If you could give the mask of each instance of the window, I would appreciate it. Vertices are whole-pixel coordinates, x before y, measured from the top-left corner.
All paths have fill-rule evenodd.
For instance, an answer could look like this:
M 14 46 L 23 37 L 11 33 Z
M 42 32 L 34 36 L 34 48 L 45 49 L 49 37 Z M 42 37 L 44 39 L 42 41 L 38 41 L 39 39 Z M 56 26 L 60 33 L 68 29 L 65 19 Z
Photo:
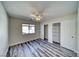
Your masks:
M 33 24 L 22 24 L 22 33 L 25 34 L 34 34 L 35 32 L 35 25 Z

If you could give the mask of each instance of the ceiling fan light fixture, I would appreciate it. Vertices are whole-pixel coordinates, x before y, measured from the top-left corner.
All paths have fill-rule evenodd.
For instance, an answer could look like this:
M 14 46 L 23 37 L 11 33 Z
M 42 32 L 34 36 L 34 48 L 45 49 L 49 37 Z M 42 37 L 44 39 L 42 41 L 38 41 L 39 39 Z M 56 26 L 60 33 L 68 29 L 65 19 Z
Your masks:
M 36 21 L 39 21 L 41 19 L 38 17 L 36 17 Z
M 41 18 L 43 18 L 39 15 L 37 15 L 31 14 L 32 18 L 36 19 L 36 21 L 40 21 Z
M 41 20 L 39 19 L 43 18 L 39 15 L 37 17 L 36 15 L 36 20 L 39 21 Z

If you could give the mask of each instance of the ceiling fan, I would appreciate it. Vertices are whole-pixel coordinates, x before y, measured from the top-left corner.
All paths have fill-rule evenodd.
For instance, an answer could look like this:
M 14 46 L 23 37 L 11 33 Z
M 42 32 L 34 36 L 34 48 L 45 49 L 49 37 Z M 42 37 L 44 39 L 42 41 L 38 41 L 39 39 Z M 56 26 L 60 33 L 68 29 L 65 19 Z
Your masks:
M 33 11 L 32 9 L 32 12 L 31 17 L 37 21 L 39 21 L 43 18 L 43 14 L 34 9 Z

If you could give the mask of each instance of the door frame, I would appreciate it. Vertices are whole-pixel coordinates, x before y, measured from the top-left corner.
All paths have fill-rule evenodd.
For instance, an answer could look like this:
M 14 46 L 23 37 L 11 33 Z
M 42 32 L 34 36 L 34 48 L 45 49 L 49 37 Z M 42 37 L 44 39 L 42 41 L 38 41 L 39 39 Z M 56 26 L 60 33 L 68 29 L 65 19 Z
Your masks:
M 48 29 L 48 24 L 44 24 L 44 39 L 45 39 L 45 26 L 47 26 L 47 29 Z M 48 40 L 48 38 L 46 38 Z M 49 34 L 47 33 L 47 34 Z M 47 31 L 48 32 L 48 31 Z

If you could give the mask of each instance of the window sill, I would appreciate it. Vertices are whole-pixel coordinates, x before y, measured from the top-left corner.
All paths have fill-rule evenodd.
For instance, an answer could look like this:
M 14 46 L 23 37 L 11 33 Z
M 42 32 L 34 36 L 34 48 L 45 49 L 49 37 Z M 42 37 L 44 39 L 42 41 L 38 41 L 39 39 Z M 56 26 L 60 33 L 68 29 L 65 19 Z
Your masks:
M 25 33 L 21 33 L 24 35 L 35 35 L 37 33 L 31 33 L 27 34 Z

